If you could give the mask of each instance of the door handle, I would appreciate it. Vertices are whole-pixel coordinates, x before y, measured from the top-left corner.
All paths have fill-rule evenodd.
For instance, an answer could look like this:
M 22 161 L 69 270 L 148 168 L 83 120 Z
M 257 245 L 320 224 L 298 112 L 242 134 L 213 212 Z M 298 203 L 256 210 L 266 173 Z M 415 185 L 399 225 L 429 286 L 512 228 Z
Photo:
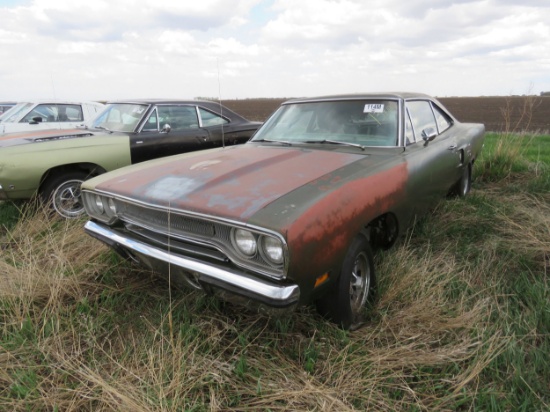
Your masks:
M 452 151 L 456 150 L 457 146 L 458 145 L 454 144 L 450 146 L 449 145 L 448 150 Z

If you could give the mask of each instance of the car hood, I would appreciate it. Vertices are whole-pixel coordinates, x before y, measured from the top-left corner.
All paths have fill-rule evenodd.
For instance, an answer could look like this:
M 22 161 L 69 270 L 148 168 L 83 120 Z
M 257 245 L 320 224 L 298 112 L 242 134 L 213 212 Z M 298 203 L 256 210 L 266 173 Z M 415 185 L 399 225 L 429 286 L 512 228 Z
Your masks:
M 21 145 L 35 143 L 42 143 L 46 142 L 95 136 L 96 135 L 105 133 L 101 131 L 100 132 L 79 128 L 77 129 L 55 129 L 26 132 L 9 133 L 4 135 L 0 135 L 0 147 L 4 147 Z
M 289 147 L 260 146 L 252 144 L 170 157 L 121 169 L 86 182 L 82 188 L 94 188 L 100 191 L 136 200 L 147 204 L 206 214 L 224 218 L 245 221 L 265 206 L 288 193 L 333 171 L 367 157 L 364 153 L 352 153 Z

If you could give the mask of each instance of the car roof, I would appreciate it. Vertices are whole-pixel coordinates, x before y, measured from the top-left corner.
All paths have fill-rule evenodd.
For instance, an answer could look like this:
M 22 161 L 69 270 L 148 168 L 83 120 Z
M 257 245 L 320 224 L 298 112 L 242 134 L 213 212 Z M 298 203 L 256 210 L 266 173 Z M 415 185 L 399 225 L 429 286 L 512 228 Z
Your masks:
M 29 104 L 33 106 L 44 105 L 78 105 L 87 104 L 97 106 L 104 106 L 104 104 L 100 102 L 96 101 L 85 101 L 87 100 L 80 101 L 50 100 L 28 100 L 24 101 L 20 101 L 12 105 L 27 105 Z
M 29 104 L 27 103 L 36 104 L 79 104 L 84 103 L 103 104 L 97 101 L 90 101 L 84 100 L 80 101 L 66 100 L 26 100 L 24 101 L 19 101 L 15 104 Z
M 185 100 L 171 99 L 127 99 L 123 100 L 116 100 L 106 102 L 114 105 L 114 103 L 119 104 L 125 103 L 130 104 L 190 104 L 194 105 L 201 104 L 215 104 L 219 105 L 219 102 L 212 101 L 196 100 L 189 99 Z
M 289 100 L 283 103 L 284 104 L 305 102 L 324 101 L 349 100 L 380 99 L 400 99 L 404 100 L 413 99 L 428 99 L 435 100 L 433 97 L 423 93 L 407 92 L 382 92 L 378 93 L 357 93 L 351 94 L 329 95 L 316 97 L 302 98 L 297 98 Z
M 107 104 L 134 104 L 157 105 L 175 105 L 189 105 L 200 106 L 219 113 L 223 112 L 223 117 L 230 119 L 233 121 L 249 121 L 246 118 L 225 106 L 222 106 L 219 101 L 203 100 L 197 100 L 189 99 L 185 100 L 169 99 L 130 99 L 124 100 L 108 101 Z

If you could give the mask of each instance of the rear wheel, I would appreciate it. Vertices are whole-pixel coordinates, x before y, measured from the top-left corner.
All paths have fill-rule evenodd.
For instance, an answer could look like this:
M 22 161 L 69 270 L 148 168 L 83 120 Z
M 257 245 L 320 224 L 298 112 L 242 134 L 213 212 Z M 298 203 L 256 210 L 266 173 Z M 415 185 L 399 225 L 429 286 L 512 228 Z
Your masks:
M 75 171 L 76 172 L 69 172 L 51 177 L 44 184 L 40 192 L 41 199 L 60 215 L 65 218 L 75 218 L 83 215 L 85 211 L 81 199 L 80 185 L 89 177 L 87 173 Z
M 375 275 L 373 258 L 373 254 L 368 241 L 365 236 L 359 235 L 353 241 L 344 259 L 338 281 L 332 290 L 318 301 L 318 309 L 320 313 L 328 317 L 334 322 L 345 329 L 349 329 L 358 326 L 361 322 L 361 316 L 366 303 L 373 299 L 375 288 Z
M 464 166 L 461 178 L 457 184 L 456 192 L 459 197 L 465 197 L 469 192 L 471 188 L 471 176 L 472 168 L 470 162 Z

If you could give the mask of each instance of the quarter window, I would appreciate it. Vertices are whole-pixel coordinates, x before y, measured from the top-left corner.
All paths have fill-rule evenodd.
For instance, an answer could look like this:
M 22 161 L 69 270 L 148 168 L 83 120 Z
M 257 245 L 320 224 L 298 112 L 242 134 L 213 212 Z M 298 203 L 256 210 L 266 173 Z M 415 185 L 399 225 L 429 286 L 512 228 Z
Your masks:
M 228 123 L 228 120 L 227 120 L 220 116 L 209 111 L 199 107 L 199 111 L 201 119 L 202 126 L 206 127 L 220 125 Z

